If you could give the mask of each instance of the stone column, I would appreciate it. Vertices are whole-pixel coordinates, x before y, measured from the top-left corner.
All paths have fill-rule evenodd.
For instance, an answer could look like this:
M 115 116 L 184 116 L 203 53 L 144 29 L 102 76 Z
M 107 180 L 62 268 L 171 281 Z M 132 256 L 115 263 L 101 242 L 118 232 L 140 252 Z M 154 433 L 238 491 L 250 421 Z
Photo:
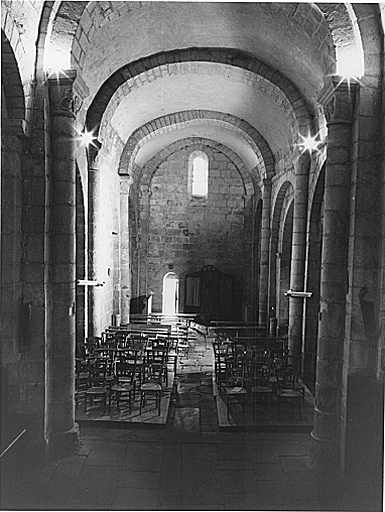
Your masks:
M 51 350 L 47 350 L 47 401 L 46 418 L 49 454 L 54 457 L 62 457 L 70 455 L 77 449 L 79 432 L 75 419 L 74 388 L 75 334 L 75 294 L 76 280 L 75 235 L 76 203 L 75 180 L 75 115 L 73 111 L 73 82 L 76 75 L 76 71 L 70 70 L 63 77 L 48 79 L 51 114 L 51 183 L 49 217 L 49 251 L 48 258 L 49 264 L 50 304 L 49 311 L 51 322 L 48 336 Z
M 345 330 L 346 296 L 348 283 L 348 256 L 351 174 L 351 130 L 355 97 L 355 84 L 339 83 L 338 77 L 333 77 L 321 93 L 320 101 L 325 107 L 325 113 L 328 124 L 328 135 L 327 158 L 325 172 L 323 242 L 321 262 L 320 313 L 319 319 L 315 400 L 314 428 L 312 432 L 313 444 L 313 453 L 318 464 L 328 469 L 337 469 L 339 465 L 338 457 L 341 416 L 343 353 Z
M 306 250 L 306 233 L 307 211 L 308 187 L 308 180 L 310 164 L 310 156 L 307 150 L 294 162 L 295 172 L 295 182 L 294 199 L 293 222 L 292 247 L 290 283 L 290 289 L 293 291 L 304 291 L 305 260 Z M 300 297 L 295 297 L 289 296 L 289 347 L 292 352 L 299 355 L 301 351 L 302 339 L 303 303 L 304 299 Z
M 88 162 L 88 279 L 95 282 L 98 278 L 97 271 L 97 242 L 96 244 L 98 225 L 98 214 L 100 207 L 100 171 L 98 168 L 97 156 L 100 149 L 100 142 L 94 141 L 87 150 Z M 88 329 L 89 337 L 100 335 L 99 330 L 99 323 L 100 313 L 98 305 L 98 288 L 95 286 L 88 286 Z
M 269 255 L 270 233 L 270 218 L 271 196 L 271 179 L 264 179 L 263 182 L 264 187 L 262 197 L 263 204 L 262 205 L 261 234 L 261 243 L 260 266 L 259 293 L 259 324 L 262 326 L 268 326 L 268 293 L 269 271 Z
M 129 219 L 129 197 L 130 187 L 132 180 L 129 175 L 121 175 L 120 178 L 120 263 L 120 306 L 121 324 L 129 324 L 131 285 L 130 258 Z

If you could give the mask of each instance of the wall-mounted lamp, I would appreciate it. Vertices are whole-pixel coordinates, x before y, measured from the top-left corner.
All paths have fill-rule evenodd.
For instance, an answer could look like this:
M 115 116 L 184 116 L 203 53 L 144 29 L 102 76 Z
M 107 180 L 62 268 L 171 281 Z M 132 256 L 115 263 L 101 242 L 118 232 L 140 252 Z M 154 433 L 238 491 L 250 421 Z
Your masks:
M 86 279 L 84 280 L 78 280 L 77 283 L 79 285 L 88 286 L 92 286 L 99 287 L 104 286 L 105 282 L 105 281 L 88 280 Z
M 300 298 L 311 298 L 313 294 L 313 292 L 297 291 L 289 290 L 285 292 L 284 293 L 285 296 Z

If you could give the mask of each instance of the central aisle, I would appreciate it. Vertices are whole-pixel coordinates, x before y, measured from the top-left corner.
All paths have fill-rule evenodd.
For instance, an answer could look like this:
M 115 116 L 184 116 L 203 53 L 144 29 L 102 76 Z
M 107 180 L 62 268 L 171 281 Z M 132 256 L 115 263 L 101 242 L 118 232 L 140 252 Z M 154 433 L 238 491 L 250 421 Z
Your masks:
M 180 360 L 177 374 L 174 379 L 174 386 L 172 392 L 168 420 L 168 425 L 171 430 L 189 432 L 219 432 L 217 414 L 216 399 L 213 393 L 213 379 L 214 361 L 212 344 L 206 341 L 206 337 L 198 332 L 190 330 L 189 337 L 189 347 L 188 354 Z

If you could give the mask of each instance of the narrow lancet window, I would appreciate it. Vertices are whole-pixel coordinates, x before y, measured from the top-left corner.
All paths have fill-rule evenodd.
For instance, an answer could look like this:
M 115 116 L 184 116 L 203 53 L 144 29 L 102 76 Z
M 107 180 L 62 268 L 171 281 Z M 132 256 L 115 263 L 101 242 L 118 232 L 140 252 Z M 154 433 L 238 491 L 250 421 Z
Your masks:
M 189 171 L 191 187 L 191 195 L 195 197 L 207 197 L 208 193 L 208 173 L 209 161 L 208 157 L 204 152 L 200 151 L 195 151 L 190 154 L 189 161 Z

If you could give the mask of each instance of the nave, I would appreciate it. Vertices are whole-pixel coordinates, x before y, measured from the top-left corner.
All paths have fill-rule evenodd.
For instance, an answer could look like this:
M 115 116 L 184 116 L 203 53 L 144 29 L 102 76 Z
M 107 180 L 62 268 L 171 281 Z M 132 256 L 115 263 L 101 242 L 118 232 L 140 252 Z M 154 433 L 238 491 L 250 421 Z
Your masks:
M 214 361 L 212 349 L 204 336 L 198 333 L 190 340 L 188 354 L 181 359 L 174 384 L 165 425 L 128 422 L 98 421 L 80 422 L 80 447 L 75 455 L 49 464 L 43 468 L 27 475 L 18 485 L 7 488 L 2 504 L 6 509 L 35 510 L 288 510 L 379 510 L 381 500 L 380 483 L 362 481 L 360 486 L 346 482 L 345 489 L 338 485 L 332 474 L 319 473 L 313 464 L 309 432 L 288 432 L 289 425 L 273 432 L 264 432 L 257 429 L 231 428 L 220 429 L 216 403 L 218 397 L 213 394 L 213 369 Z M 285 415 L 291 416 L 290 407 Z

